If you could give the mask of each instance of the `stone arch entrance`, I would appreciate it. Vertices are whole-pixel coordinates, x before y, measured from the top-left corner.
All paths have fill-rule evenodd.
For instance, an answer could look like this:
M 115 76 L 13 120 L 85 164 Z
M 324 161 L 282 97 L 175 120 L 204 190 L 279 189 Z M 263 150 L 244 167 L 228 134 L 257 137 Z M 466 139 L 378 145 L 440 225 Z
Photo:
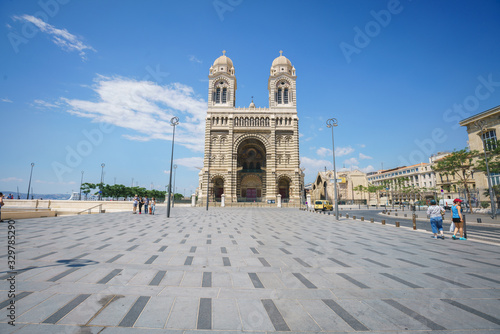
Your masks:
M 266 149 L 264 143 L 255 137 L 244 139 L 239 145 L 237 151 L 238 189 L 237 187 L 238 201 L 248 201 L 250 202 L 261 201 L 265 195 L 266 191 L 265 181 L 266 177 Z
M 288 176 L 284 176 L 279 178 L 278 183 L 278 192 L 281 196 L 282 201 L 288 202 L 287 201 L 289 200 L 290 196 L 290 190 L 291 180 Z
M 224 192 L 224 179 L 220 176 L 216 176 L 212 179 L 213 185 L 213 195 L 214 197 L 217 202 L 221 201 L 221 197 Z

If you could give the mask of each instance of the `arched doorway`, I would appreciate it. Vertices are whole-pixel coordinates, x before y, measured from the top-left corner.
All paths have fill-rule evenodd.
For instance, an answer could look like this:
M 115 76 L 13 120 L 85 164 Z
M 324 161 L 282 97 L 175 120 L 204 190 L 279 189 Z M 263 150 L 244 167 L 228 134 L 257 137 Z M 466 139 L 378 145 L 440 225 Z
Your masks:
M 224 181 L 222 177 L 214 177 L 213 182 L 213 192 L 215 199 L 215 201 L 220 202 L 221 200 L 221 196 L 224 192 Z
M 278 184 L 278 191 L 281 196 L 282 201 L 284 202 L 288 202 L 290 194 L 290 185 L 291 181 L 286 177 L 283 177 L 279 179 Z
M 266 163 L 266 151 L 265 146 L 258 138 L 248 138 L 239 144 L 237 151 L 238 187 L 237 191 L 238 195 L 238 201 L 247 201 L 252 202 L 257 201 L 261 201 L 266 192 L 265 185 L 266 171 L 265 173 Z

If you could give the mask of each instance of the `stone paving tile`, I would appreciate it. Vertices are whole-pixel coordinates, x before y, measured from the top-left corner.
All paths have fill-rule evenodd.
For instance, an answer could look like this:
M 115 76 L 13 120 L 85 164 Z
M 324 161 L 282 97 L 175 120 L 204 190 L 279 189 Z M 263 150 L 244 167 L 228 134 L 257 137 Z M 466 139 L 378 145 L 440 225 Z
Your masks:
M 31 292 L 16 303 L 17 333 L 78 333 L 84 331 L 91 333 L 205 333 L 207 328 L 227 334 L 243 330 L 270 333 L 280 329 L 291 333 L 368 331 L 374 333 L 425 331 L 440 329 L 445 333 L 500 331 L 500 250 L 497 246 L 474 242 L 434 241 L 424 232 L 343 219 L 336 223 L 333 217 L 293 209 L 211 208 L 208 212 L 199 208 L 174 208 L 169 220 L 162 209 L 154 216 L 125 213 L 26 220 L 16 223 L 17 233 L 22 236 L 17 255 L 19 272 L 17 279 L 17 292 Z M 9 284 L 4 278 L 0 283 L 0 305 L 5 302 Z M 5 320 L 0 319 L 0 332 L 10 332 Z M 40 324 L 48 319 L 56 325 Z M 4 263 L 0 262 L 0 272 L 4 271 Z M 453 259 L 447 254 L 461 254 Z M 0 238 L 7 237 L 1 229 Z

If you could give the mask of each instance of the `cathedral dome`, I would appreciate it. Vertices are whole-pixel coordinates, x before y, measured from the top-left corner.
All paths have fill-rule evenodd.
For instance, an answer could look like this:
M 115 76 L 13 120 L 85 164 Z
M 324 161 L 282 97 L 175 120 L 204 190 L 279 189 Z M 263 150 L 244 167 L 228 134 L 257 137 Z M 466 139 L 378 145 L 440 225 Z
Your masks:
M 283 73 L 287 73 L 290 75 L 294 76 L 295 74 L 295 69 L 289 59 L 282 55 L 283 51 L 280 51 L 280 56 L 279 56 L 273 60 L 271 68 L 271 76 L 275 76 L 280 74 Z
M 275 58 L 272 64 L 272 67 L 277 66 L 285 65 L 289 66 L 293 66 L 292 65 L 289 59 L 288 59 L 284 56 L 282 54 L 281 55 L 282 51 L 280 51 L 280 55 L 279 57 Z
M 234 68 L 233 63 L 231 59 L 225 55 L 226 51 L 224 49 L 223 54 L 223 55 L 217 58 L 210 69 L 210 74 L 214 74 L 222 72 L 229 73 L 230 75 L 234 75 Z

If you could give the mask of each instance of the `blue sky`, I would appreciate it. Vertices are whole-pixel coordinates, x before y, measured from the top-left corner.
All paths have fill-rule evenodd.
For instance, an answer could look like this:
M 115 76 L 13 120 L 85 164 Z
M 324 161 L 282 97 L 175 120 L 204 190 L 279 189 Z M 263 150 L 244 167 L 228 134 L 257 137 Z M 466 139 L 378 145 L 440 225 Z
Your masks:
M 177 192 L 191 194 L 198 184 L 198 168 L 202 164 L 204 119 L 206 112 L 209 67 L 224 49 L 234 63 L 238 84 L 236 106 L 248 106 L 253 95 L 256 106 L 268 107 L 267 81 L 271 64 L 282 49 L 296 69 L 301 162 L 306 174 L 306 182 L 313 180 L 318 171 L 331 166 L 331 133 L 324 122 L 334 116 L 340 124 L 335 129 L 336 165 L 370 171 L 428 161 L 429 155 L 440 151 L 460 149 L 467 145 L 467 132 L 457 121 L 500 104 L 500 1 L 427 1 L 423 0 L 379 1 L 261 1 L 239 0 L 135 1 L 111 1 L 41 0 L 41 1 L 0 1 L 0 54 L 1 58 L 0 105 L 2 131 L 0 191 L 27 190 L 31 162 L 35 163 L 32 182 L 35 193 L 67 193 L 78 191 L 82 170 L 85 182 L 99 182 L 103 162 L 106 183 L 136 184 L 148 188 L 166 189 L 170 162 L 172 129 L 168 119 L 178 115 L 175 155 Z

